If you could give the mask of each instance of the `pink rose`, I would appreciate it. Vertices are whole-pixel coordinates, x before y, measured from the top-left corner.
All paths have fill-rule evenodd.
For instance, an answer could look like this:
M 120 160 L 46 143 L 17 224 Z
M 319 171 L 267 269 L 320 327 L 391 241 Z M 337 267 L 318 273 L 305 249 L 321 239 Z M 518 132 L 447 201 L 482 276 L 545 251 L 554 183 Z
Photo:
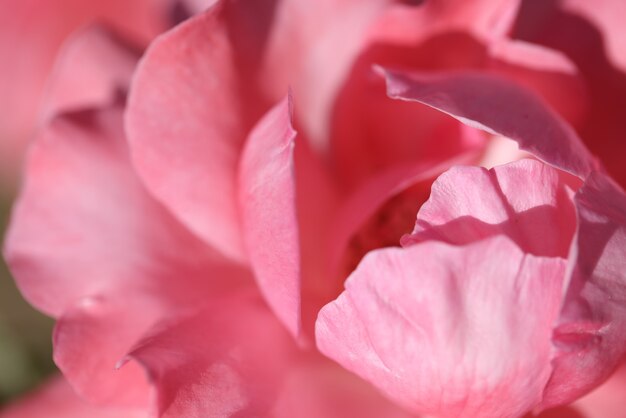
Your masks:
M 527 6 L 504 0 L 403 2 L 346 0 L 306 3 L 295 0 L 247 2 L 223 0 L 154 40 L 135 68 L 136 53 L 101 30 L 84 32 L 75 40 L 85 75 L 102 81 L 101 100 L 84 109 L 64 112 L 49 122 L 31 149 L 23 191 L 15 207 L 5 254 L 22 292 L 33 305 L 58 320 L 54 335 L 55 361 L 74 390 L 95 405 L 166 417 L 244 416 L 301 417 L 518 417 L 545 410 L 545 418 L 577 411 L 587 418 L 599 416 L 598 398 L 624 387 L 621 372 L 594 394 L 562 409 L 609 379 L 626 353 L 626 195 L 584 144 L 596 139 L 584 135 L 606 103 L 587 99 L 588 79 L 581 67 L 559 51 L 512 37 L 529 29 Z M 75 65 L 60 65 L 50 87 L 52 103 L 63 103 L 76 89 Z M 47 396 L 60 382 L 22 407 L 67 400 L 68 392 Z M 597 140 L 609 148 L 613 137 L 601 134 Z

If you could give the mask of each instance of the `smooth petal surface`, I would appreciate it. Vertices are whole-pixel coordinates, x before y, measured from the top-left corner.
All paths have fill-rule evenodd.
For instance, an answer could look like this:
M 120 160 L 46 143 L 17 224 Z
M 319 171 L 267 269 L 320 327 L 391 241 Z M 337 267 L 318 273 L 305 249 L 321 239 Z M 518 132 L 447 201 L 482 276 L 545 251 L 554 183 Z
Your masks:
M 145 184 L 185 225 L 225 255 L 240 261 L 245 260 L 239 217 L 237 193 L 237 165 L 244 140 L 251 123 L 250 113 L 258 104 L 251 88 L 240 75 L 238 55 L 246 52 L 231 38 L 227 13 L 227 2 L 219 2 L 206 12 L 187 21 L 153 42 L 140 64 L 133 82 L 126 117 L 126 124 L 134 163 Z
M 558 315 L 565 269 L 565 260 L 526 255 L 508 239 L 499 237 L 461 247 L 435 242 L 424 243 L 406 248 L 385 249 L 369 253 L 346 283 L 346 292 L 320 312 L 316 332 L 318 347 L 322 352 L 375 385 L 389 397 L 412 411 L 443 417 L 518 417 L 538 405 L 551 372 L 550 359 L 552 326 Z M 519 315 L 531 311 L 534 315 Z
M 507 235 L 524 251 L 535 255 L 567 258 L 576 227 L 576 216 L 572 197 L 574 192 L 566 180 L 579 186 L 576 178 L 567 178 L 557 170 L 538 161 L 526 159 L 488 170 L 477 167 L 454 167 L 440 176 L 433 184 L 429 200 L 420 208 L 413 232 L 402 239 L 404 246 L 428 240 L 436 240 L 458 245 L 466 244 L 496 235 Z
M 554 339 L 558 351 L 554 361 L 555 371 L 546 390 L 545 406 L 570 402 L 606 380 L 623 358 L 626 348 L 626 195 L 611 179 L 601 173 L 593 173 L 577 193 L 575 200 L 578 216 L 578 230 L 570 256 L 570 279 L 569 288 Z
M 62 377 L 54 377 L 34 392 L 18 400 L 0 412 L 0 418 L 39 418 L 43 417 L 56 418 L 148 418 L 149 414 L 145 410 L 126 408 L 128 409 L 99 407 L 88 403 L 77 395 Z
M 182 274 L 202 265 L 203 259 L 211 258 L 212 252 L 176 222 L 145 190 L 131 168 L 123 133 L 121 109 L 116 106 L 106 111 L 83 111 L 55 119 L 35 144 L 28 165 L 28 177 L 14 211 L 5 246 L 5 255 L 22 291 L 31 303 L 48 314 L 58 316 L 83 297 L 95 294 L 112 293 L 138 285 L 142 276 L 164 274 Z
M 343 418 L 348 417 L 371 418 L 417 418 L 386 399 L 373 387 L 358 377 L 339 366 L 335 363 L 317 354 L 306 357 L 291 367 L 285 378 L 282 389 L 273 412 L 275 418 Z
M 12 223 L 6 239 L 5 257 L 23 294 L 35 306 L 54 317 L 61 318 L 55 334 L 55 361 L 82 394 L 100 402 L 127 402 L 126 393 L 136 402 L 134 394 L 128 393 L 125 373 L 114 372 L 115 364 L 150 325 L 172 310 L 192 307 L 208 295 L 250 279 L 245 273 L 231 267 L 184 228 L 147 193 L 131 167 L 122 129 L 121 108 L 114 106 L 109 110 L 77 112 L 54 120 L 34 146 L 29 162 L 26 184 L 14 209 Z
M 124 94 L 128 91 L 131 77 L 140 55 L 141 50 L 125 41 L 109 28 L 102 25 L 92 25 L 74 34 L 66 41 L 59 54 L 54 65 L 43 96 L 42 109 L 42 117 L 45 122 L 61 112 L 111 103 L 116 99 L 117 95 Z
M 248 138 L 239 167 L 239 199 L 241 207 L 245 241 L 251 265 L 260 288 L 272 309 L 292 334 L 297 337 L 300 333 L 301 321 L 301 293 L 299 227 L 297 218 L 294 152 L 296 133 L 291 124 L 291 98 L 288 97 L 275 106 L 255 127 Z
M 617 24 L 624 8 L 623 2 L 610 0 L 591 3 L 573 0 L 563 1 L 523 1 L 512 36 L 562 52 L 570 58 L 578 68 L 588 92 L 587 107 L 584 117 L 576 127 L 583 140 L 593 153 L 599 157 L 611 175 L 624 187 L 626 186 L 626 167 L 623 163 L 622 155 L 626 154 L 626 131 L 623 116 L 626 105 L 626 73 L 613 54 L 615 42 L 622 43 L 619 35 L 614 36 L 625 29 Z M 600 22 L 599 16 L 607 19 Z
M 563 9 L 580 16 L 591 22 L 601 31 L 605 45 L 606 51 L 612 62 L 619 67 L 622 71 L 626 71 L 626 31 L 624 28 L 622 19 L 626 14 L 626 3 L 618 0 L 603 0 L 595 2 L 593 5 L 583 0 L 564 0 L 562 4 Z
M 296 351 L 289 335 L 266 307 L 260 298 L 251 293 L 210 300 L 206 308 L 194 314 L 161 324 L 130 353 L 129 358 L 137 361 L 145 367 L 156 387 L 159 416 L 165 418 L 175 417 L 198 418 L 233 416 L 269 416 L 288 365 Z
M 3 67 L 0 82 L 0 178 L 3 183 L 17 177 L 16 170 L 20 167 L 27 145 L 35 133 L 39 115 L 39 106 L 49 74 L 61 45 L 72 32 L 95 21 L 103 21 L 126 34 L 133 40 L 141 44 L 145 43 L 169 25 L 168 10 L 171 0 L 139 0 L 131 2 L 123 0 L 50 0 L 42 3 L 38 0 L 26 0 L 22 1 L 4 0 L 0 4 L 0 61 Z
M 583 178 L 597 168 L 597 164 L 575 133 L 561 118 L 548 108 L 533 94 L 502 78 L 474 72 L 461 72 L 431 75 L 383 71 L 387 81 L 387 91 L 390 97 L 402 100 L 417 101 L 440 110 L 471 126 L 479 128 L 493 134 L 507 137 L 517 141 L 521 149 L 527 151 L 549 164 Z

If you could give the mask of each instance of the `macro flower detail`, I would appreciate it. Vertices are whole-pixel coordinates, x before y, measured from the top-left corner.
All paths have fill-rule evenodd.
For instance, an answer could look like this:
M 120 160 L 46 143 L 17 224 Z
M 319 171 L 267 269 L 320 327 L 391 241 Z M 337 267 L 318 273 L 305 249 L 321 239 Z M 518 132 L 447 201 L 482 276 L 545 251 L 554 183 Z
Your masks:
M 580 416 L 614 418 L 598 405 L 624 388 L 622 363 L 626 355 L 626 196 L 618 169 L 588 150 L 599 106 L 586 89 L 593 85 L 568 52 L 530 41 L 526 2 L 504 0 L 407 2 L 386 0 L 258 1 L 168 2 L 194 14 L 157 37 L 142 51 L 106 25 L 91 26 L 74 34 L 62 48 L 42 102 L 40 131 L 32 145 L 3 252 L 22 294 L 34 306 L 57 320 L 53 336 L 54 361 L 63 375 L 26 400 L 0 413 L 1 418 L 36 417 L 40 403 L 57 402 L 68 416 L 79 414 L 174 418 L 235 417 L 378 417 L 503 418 Z M 597 139 L 610 144 L 613 137 L 603 130 Z M 621 51 L 611 39 L 611 57 Z

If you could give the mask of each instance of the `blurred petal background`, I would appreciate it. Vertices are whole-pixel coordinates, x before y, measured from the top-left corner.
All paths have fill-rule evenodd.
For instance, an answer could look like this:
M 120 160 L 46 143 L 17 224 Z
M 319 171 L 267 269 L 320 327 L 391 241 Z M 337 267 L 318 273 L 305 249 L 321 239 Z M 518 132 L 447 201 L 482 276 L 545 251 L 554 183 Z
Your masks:
M 53 323 L 51 319 L 34 310 L 21 296 L 8 272 L 4 259 L 0 259 L 0 406 L 22 393 L 35 386 L 45 377 L 53 373 L 55 369 L 52 359 L 51 335 Z M 4 237 L 14 193 L 5 189 L 0 192 L 0 237 Z

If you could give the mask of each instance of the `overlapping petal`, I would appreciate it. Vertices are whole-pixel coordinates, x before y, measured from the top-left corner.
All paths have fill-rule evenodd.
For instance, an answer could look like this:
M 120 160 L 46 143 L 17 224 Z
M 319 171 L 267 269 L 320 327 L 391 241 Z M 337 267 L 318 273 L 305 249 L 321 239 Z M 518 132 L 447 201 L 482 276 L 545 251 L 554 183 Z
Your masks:
M 538 405 L 551 372 L 550 358 L 552 326 L 558 315 L 566 262 L 562 259 L 537 257 L 525 254 L 507 238 L 495 237 L 462 247 L 436 242 L 428 242 L 404 248 L 382 249 L 368 254 L 346 283 L 346 292 L 322 310 L 317 325 L 317 342 L 321 351 L 372 383 L 392 399 L 415 412 L 444 417 L 517 417 Z M 534 315 L 519 315 L 531 311 Z
M 551 110 L 535 95 L 513 83 L 502 78 L 475 72 L 463 72 L 436 74 L 409 74 L 398 72 L 384 71 L 387 81 L 387 91 L 390 97 L 402 100 L 417 101 L 440 110 L 471 126 L 477 127 L 495 135 L 500 135 L 517 141 L 521 149 L 554 166 L 583 178 L 598 168 L 598 164 L 583 144 L 573 129 Z

